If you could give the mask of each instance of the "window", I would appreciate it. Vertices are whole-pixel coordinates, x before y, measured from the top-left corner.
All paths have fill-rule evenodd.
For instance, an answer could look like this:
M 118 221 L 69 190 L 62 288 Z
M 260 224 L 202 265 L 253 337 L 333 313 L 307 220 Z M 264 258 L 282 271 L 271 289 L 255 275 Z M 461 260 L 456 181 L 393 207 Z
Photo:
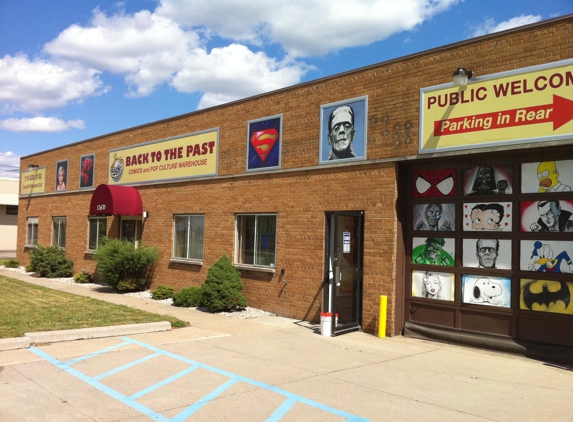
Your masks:
M 176 215 L 174 218 L 174 241 L 173 258 L 196 260 L 203 260 L 204 234 L 204 216 L 200 215 Z
M 18 206 L 12 205 L 7 205 L 6 208 L 6 215 L 17 215 L 18 213 Z
M 66 217 L 53 217 L 52 243 L 52 246 L 58 246 L 63 249 L 65 249 L 66 243 Z
M 236 253 L 236 263 L 241 264 L 259 266 L 266 266 L 275 267 L 276 225 L 276 215 L 237 215 L 236 222 L 237 226 Z
M 106 236 L 107 222 L 107 218 L 89 218 L 89 231 L 88 250 L 94 250 L 98 249 L 100 243 L 100 239 Z
M 28 217 L 27 220 L 26 244 L 26 245 L 31 246 L 36 245 L 38 241 L 38 217 Z
M 136 249 L 138 242 L 141 238 L 142 228 L 142 224 L 141 219 L 132 218 L 128 217 L 122 217 L 121 222 L 120 239 L 136 243 Z

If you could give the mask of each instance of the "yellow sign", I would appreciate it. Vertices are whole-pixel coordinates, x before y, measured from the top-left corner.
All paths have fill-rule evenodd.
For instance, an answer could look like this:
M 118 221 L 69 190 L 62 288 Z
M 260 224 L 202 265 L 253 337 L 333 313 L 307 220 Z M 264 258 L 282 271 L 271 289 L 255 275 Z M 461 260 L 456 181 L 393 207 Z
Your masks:
M 27 195 L 40 194 L 45 193 L 46 185 L 46 168 L 42 167 L 23 171 L 20 178 L 21 184 L 21 195 Z
M 160 181 L 189 178 L 217 174 L 218 140 L 218 129 L 153 142 L 109 151 L 109 184 L 115 185 L 122 184 L 135 184 L 153 181 Z
M 543 141 L 572 138 L 573 129 L 573 59 L 545 65 L 527 68 L 516 71 L 506 72 L 473 80 L 464 89 L 448 84 L 422 89 L 420 99 L 420 133 L 419 152 L 424 153 Z

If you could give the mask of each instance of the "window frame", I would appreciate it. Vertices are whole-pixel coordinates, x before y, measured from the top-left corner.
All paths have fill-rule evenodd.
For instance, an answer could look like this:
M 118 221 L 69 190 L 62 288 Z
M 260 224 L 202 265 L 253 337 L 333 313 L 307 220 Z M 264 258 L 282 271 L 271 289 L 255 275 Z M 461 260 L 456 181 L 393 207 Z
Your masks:
M 178 262 L 182 262 L 202 265 L 204 257 L 205 235 L 205 214 L 173 214 L 173 244 L 171 261 Z M 201 251 L 201 256 L 193 257 L 189 256 L 191 253 L 191 245 L 193 232 L 192 227 L 192 220 L 196 218 L 202 220 L 202 224 L 201 243 L 200 247 Z M 177 239 L 176 218 L 185 218 L 187 227 L 186 232 L 186 236 L 184 248 L 186 257 L 176 257 Z
M 57 246 L 64 250 L 66 249 L 67 221 L 67 216 L 58 216 L 56 217 L 52 217 L 52 246 Z M 63 247 L 61 244 L 62 226 L 63 221 Z M 58 240 L 55 239 L 56 233 L 57 231 Z M 56 229 L 56 220 L 58 225 L 58 229 Z
M 276 265 L 276 255 L 278 219 L 278 215 L 275 213 L 242 213 L 235 215 L 235 232 L 234 265 L 238 268 L 275 273 Z M 259 221 L 260 217 L 274 217 L 274 246 L 273 250 L 274 256 L 274 262 L 267 264 L 262 264 L 257 261 L 257 257 L 261 252 L 258 245 L 259 239 Z M 253 252 L 253 263 L 248 263 L 240 262 L 245 240 L 241 236 L 241 232 L 242 218 L 254 217 Z
M 18 215 L 18 205 L 6 205 L 6 209 L 5 214 L 8 215 Z
M 92 252 L 96 251 L 99 247 L 99 240 L 102 236 L 98 235 L 95 241 L 96 246 L 95 249 L 90 248 L 91 243 L 92 245 L 91 232 L 91 222 L 95 220 L 97 223 L 96 229 L 96 233 L 100 234 L 100 225 L 103 220 L 105 224 L 105 228 L 104 235 L 107 235 L 107 217 L 95 216 L 91 217 L 88 217 L 88 234 L 87 239 L 88 241 L 87 250 Z
M 38 243 L 39 217 L 27 217 L 26 222 L 26 240 L 25 247 L 35 247 Z M 30 227 L 32 224 L 32 234 L 30 237 Z M 34 226 L 35 228 L 35 233 L 34 230 Z

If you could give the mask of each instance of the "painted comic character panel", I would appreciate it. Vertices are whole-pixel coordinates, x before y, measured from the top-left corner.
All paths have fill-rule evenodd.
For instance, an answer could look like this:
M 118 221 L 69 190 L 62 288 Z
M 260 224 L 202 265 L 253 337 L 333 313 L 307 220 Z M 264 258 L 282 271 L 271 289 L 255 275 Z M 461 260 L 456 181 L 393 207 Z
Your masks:
M 412 240 L 412 263 L 417 264 L 451 266 L 455 266 L 455 239 L 436 237 L 430 237 L 426 238 L 420 237 L 414 237 Z
M 413 229 L 416 230 L 439 231 L 455 231 L 455 204 L 437 204 L 415 204 L 413 210 L 414 217 L 413 220 Z
M 281 118 L 277 117 L 264 120 L 255 121 L 249 123 L 248 147 L 248 163 L 247 170 L 265 169 L 280 166 L 281 140 Z
M 520 228 L 522 232 L 573 232 L 573 200 L 542 200 L 538 201 L 527 201 L 521 202 L 521 221 Z
M 501 202 L 497 203 L 463 203 L 463 231 L 501 231 L 508 232 L 512 231 L 512 202 Z
M 511 261 L 512 255 L 511 244 L 511 240 L 503 239 L 466 239 L 463 239 L 463 249 L 462 258 L 464 267 L 500 269 L 511 269 Z
M 573 273 L 573 264 L 572 260 L 573 252 L 573 242 L 567 241 L 539 240 L 521 240 L 520 267 L 521 271 L 530 271 L 550 273 Z
M 464 274 L 462 277 L 462 303 L 510 308 L 511 304 L 511 278 L 507 277 L 482 276 L 474 275 L 468 275 Z
M 564 160 L 560 161 L 547 161 L 522 164 L 522 185 L 521 187 L 522 193 L 551 193 L 572 192 L 573 180 L 573 160 Z
M 454 274 L 430 271 L 412 271 L 412 296 L 441 300 L 454 301 L 454 295 L 455 291 L 454 282 Z
M 526 310 L 555 313 L 573 315 L 573 304 L 571 304 L 571 299 L 573 292 L 573 282 L 525 279 L 520 279 L 520 309 Z
M 464 169 L 463 174 L 463 194 L 466 196 L 488 195 L 509 194 L 513 194 L 512 175 L 512 169 L 508 166 L 478 166 Z
M 440 169 L 438 170 L 426 170 L 414 172 L 414 182 L 413 197 L 431 197 L 456 196 L 456 171 L 453 169 Z

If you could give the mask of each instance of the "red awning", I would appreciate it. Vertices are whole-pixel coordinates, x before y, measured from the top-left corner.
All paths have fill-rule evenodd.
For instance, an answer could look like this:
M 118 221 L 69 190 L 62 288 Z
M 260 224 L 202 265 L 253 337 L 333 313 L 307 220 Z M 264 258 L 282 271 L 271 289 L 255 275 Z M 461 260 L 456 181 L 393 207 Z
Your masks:
M 90 205 L 90 215 L 126 215 L 141 216 L 143 210 L 141 197 L 139 192 L 136 188 L 132 187 L 108 185 L 102 184 L 97 187 L 93 193 Z

